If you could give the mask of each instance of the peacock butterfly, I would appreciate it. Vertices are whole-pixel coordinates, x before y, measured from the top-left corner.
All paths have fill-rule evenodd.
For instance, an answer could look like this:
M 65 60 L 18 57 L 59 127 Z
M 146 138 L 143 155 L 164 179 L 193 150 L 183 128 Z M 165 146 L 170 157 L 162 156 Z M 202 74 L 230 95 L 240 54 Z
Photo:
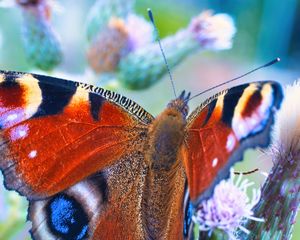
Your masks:
M 225 90 L 207 99 L 188 116 L 188 103 L 189 95 L 183 91 L 179 97 L 169 103 L 164 111 L 155 118 L 133 101 L 117 93 L 87 84 L 44 76 L 24 73 L 1 71 L 0 76 L 0 168 L 4 175 L 4 183 L 7 189 L 14 190 L 29 200 L 28 218 L 32 223 L 31 235 L 33 239 L 65 239 L 69 240 L 92 239 L 190 239 L 189 230 L 191 212 L 187 210 L 187 202 L 197 205 L 200 201 L 211 196 L 214 186 L 229 175 L 229 168 L 237 161 L 241 160 L 244 150 L 248 148 L 267 146 L 274 113 L 278 109 L 282 99 L 282 90 L 278 83 L 269 81 L 249 83 Z

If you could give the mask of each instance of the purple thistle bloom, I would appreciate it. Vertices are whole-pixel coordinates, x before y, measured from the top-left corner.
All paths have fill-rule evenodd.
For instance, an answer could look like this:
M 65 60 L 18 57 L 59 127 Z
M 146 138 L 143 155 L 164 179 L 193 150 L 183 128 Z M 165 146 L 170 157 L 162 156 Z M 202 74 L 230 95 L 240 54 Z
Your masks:
M 154 31 L 152 24 L 151 24 L 142 17 L 135 14 L 129 14 L 127 17 L 125 25 L 127 30 L 128 36 L 128 46 L 127 46 L 129 51 L 134 51 L 139 48 L 143 47 L 148 44 L 152 42 L 153 42 L 153 29 Z
M 252 200 L 247 195 L 247 189 L 254 184 L 246 179 L 242 180 L 242 175 L 239 175 L 235 181 L 233 171 L 231 173 L 230 179 L 221 181 L 215 188 L 213 196 L 206 201 L 204 201 L 199 205 L 193 218 L 194 222 L 199 225 L 199 231 L 213 231 L 214 229 L 218 229 L 222 230 L 228 234 L 229 239 L 236 239 L 234 232 L 238 229 L 248 234 L 250 232 L 241 225 L 245 219 L 250 219 L 256 221 L 263 221 L 263 219 L 254 217 L 252 209 L 258 202 L 260 198 L 260 190 L 252 189 Z
M 236 27 L 235 29 L 234 23 L 232 19 L 229 15 L 225 14 L 219 14 L 213 15 L 211 11 L 205 11 L 196 17 L 192 19 L 191 24 L 190 22 L 189 30 L 192 34 L 194 38 L 200 43 L 201 47 L 205 49 L 216 50 L 228 49 L 232 47 L 232 39 L 236 32 Z
M 103 72 L 112 72 L 116 71 L 119 61 L 130 53 L 138 49 L 142 48 L 153 41 L 153 29 L 152 25 L 143 18 L 137 15 L 133 14 L 129 14 L 125 19 L 117 17 L 111 16 L 110 20 L 106 28 L 98 34 L 97 38 L 95 38 L 88 51 L 87 56 L 91 67 L 98 73 Z

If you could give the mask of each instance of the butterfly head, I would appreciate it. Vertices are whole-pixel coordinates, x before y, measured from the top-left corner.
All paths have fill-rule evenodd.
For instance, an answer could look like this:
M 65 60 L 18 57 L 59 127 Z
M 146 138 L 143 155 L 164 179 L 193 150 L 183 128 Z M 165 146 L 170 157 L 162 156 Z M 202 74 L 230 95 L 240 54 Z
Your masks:
M 189 111 L 188 102 L 189 99 L 191 94 L 190 92 L 186 93 L 184 89 L 180 95 L 179 97 L 174 100 L 173 100 L 168 104 L 168 108 L 174 108 L 180 112 L 181 112 L 184 118 L 186 118 L 188 114 Z

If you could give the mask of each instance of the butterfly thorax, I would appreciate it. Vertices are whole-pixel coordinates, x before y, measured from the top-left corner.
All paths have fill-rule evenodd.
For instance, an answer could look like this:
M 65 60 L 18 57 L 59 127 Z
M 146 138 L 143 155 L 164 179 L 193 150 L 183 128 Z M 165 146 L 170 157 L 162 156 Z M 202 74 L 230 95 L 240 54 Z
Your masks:
M 186 117 L 188 109 L 187 105 L 182 98 L 178 98 L 169 103 L 166 109 L 152 123 L 149 130 L 149 140 L 146 151 L 146 158 L 149 168 L 146 177 L 146 181 L 144 195 L 144 202 L 143 206 L 146 213 L 144 220 L 147 226 L 146 233 L 150 239 L 175 239 L 171 237 L 180 236 L 182 233 L 182 223 L 181 219 L 182 197 L 179 193 L 183 193 L 185 178 L 181 158 L 181 147 L 184 140 L 186 121 Z

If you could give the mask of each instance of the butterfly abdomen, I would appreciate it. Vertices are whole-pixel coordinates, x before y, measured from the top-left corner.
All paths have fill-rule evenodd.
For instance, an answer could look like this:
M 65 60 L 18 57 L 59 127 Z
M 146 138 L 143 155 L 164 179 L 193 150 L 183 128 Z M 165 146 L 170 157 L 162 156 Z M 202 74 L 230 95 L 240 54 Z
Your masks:
M 184 139 L 184 128 L 186 124 L 185 118 L 180 111 L 174 108 L 168 108 L 154 120 L 150 128 L 148 147 L 145 157 L 149 166 L 145 184 L 144 194 L 143 199 L 144 199 L 143 206 L 145 213 L 144 222 L 147 227 L 146 232 L 148 239 L 177 239 L 182 232 L 182 219 L 181 212 L 185 178 L 183 168 L 180 159 L 180 148 Z

